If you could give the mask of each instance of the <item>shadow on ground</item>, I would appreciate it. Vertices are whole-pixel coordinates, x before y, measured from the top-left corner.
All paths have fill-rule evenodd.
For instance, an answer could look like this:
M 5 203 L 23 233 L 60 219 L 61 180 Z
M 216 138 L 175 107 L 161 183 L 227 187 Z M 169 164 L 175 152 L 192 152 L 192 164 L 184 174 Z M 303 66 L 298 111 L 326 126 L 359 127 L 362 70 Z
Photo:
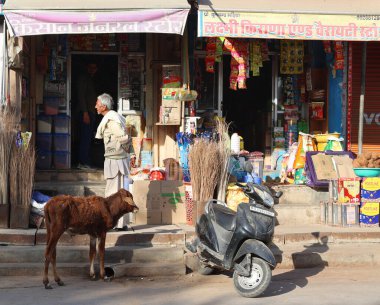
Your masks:
M 292 253 L 292 257 L 294 269 L 274 276 L 272 278 L 272 282 L 262 297 L 267 297 L 285 294 L 299 287 L 302 288 L 308 285 L 308 278 L 314 276 L 323 271 L 324 267 L 328 266 L 328 262 L 323 260 L 320 254 L 329 251 L 328 242 L 328 237 L 319 238 L 319 232 L 313 232 L 312 235 L 321 241 L 308 245 L 304 245 L 304 251 Z

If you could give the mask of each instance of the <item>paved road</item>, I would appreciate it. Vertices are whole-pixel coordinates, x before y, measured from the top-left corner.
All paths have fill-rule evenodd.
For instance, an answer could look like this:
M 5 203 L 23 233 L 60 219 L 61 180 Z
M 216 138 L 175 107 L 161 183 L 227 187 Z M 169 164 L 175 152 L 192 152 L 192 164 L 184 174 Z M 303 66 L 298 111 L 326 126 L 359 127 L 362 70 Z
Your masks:
M 183 305 L 208 304 L 226 305 L 237 304 L 242 305 L 247 304 L 254 305 L 258 304 L 285 305 L 305 304 L 312 305 L 343 305 L 379 305 L 379 299 L 380 267 L 368 266 L 368 269 L 335 269 L 331 268 L 319 269 L 275 270 L 271 286 L 261 298 L 253 299 L 246 299 L 238 296 L 233 287 L 231 279 L 226 275 L 222 274 L 207 276 L 201 276 L 196 274 L 179 277 L 126 279 L 117 279 L 110 283 L 99 281 L 92 282 L 87 279 L 75 277 L 65 277 L 66 287 L 57 287 L 54 282 L 54 290 L 45 290 L 42 285 L 40 277 L 14 277 L 0 278 L 0 305 L 7 305 L 139 305 L 143 304 L 156 305 Z

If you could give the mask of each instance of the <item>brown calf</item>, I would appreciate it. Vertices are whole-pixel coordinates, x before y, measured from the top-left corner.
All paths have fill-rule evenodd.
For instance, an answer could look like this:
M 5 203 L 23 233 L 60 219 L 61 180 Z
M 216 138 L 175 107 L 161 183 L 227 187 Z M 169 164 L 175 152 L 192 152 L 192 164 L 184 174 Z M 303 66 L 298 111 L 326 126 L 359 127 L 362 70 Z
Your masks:
M 134 203 L 132 194 L 121 188 L 118 192 L 106 198 L 98 196 L 80 197 L 75 197 L 67 195 L 62 195 L 56 196 L 50 199 L 44 208 L 45 219 L 47 231 L 47 243 L 45 253 L 45 264 L 43 282 L 47 290 L 52 288 L 49 283 L 48 272 L 50 261 L 53 266 L 54 278 L 58 285 L 64 285 L 57 273 L 56 268 L 56 249 L 57 243 L 62 234 L 67 231 L 71 234 L 90 234 L 90 250 L 89 254 L 90 262 L 90 278 L 95 279 L 94 266 L 94 262 L 96 254 L 96 242 L 98 238 L 98 245 L 100 272 L 100 278 L 104 278 L 105 274 L 104 267 L 104 257 L 106 233 L 115 226 L 119 218 L 127 213 L 137 211 L 138 207 Z

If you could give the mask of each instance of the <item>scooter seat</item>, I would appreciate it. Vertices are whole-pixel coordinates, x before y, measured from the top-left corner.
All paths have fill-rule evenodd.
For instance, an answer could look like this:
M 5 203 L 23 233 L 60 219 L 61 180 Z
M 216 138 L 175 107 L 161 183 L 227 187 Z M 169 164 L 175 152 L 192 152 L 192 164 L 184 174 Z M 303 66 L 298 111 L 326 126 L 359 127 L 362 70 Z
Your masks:
M 229 231 L 233 231 L 235 229 L 236 219 L 236 212 L 222 205 L 216 204 L 214 204 L 212 208 L 214 213 L 216 223 L 225 229 Z

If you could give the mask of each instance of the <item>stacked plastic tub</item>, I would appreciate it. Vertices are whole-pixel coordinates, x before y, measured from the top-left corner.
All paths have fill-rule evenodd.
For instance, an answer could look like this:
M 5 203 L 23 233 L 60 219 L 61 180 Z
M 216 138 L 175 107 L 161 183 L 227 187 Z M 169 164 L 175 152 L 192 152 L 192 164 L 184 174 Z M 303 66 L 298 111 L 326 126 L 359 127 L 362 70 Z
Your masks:
M 55 168 L 56 169 L 66 169 L 70 168 L 70 136 L 69 131 L 70 117 L 63 114 L 50 115 L 52 114 L 42 114 L 37 116 L 37 133 L 36 137 L 37 157 L 37 161 L 36 165 L 37 169 L 42 169 L 42 170 Z
M 70 120 L 69 116 L 60 114 L 53 117 L 54 132 L 53 137 L 53 164 L 55 169 L 66 169 L 70 168 L 70 139 L 69 128 Z
M 38 115 L 37 118 L 37 131 L 36 138 L 37 156 L 36 165 L 37 169 L 50 169 L 52 166 L 52 115 Z

